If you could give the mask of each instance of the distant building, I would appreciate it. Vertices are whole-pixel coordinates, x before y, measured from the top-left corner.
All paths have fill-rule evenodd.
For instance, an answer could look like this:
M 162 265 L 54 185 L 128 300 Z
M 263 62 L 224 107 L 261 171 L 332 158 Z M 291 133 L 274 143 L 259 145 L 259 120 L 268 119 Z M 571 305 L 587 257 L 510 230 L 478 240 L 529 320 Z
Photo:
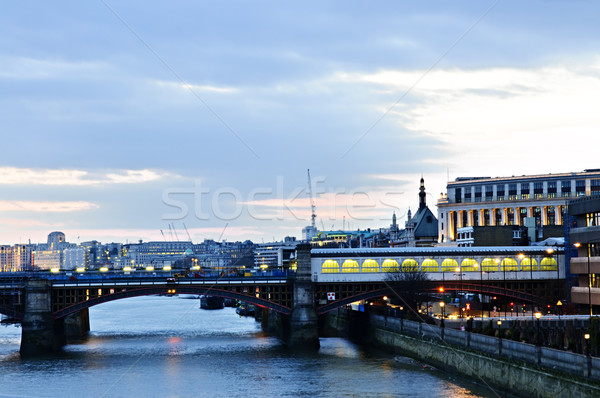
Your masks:
M 295 257 L 295 253 L 296 247 L 299 242 L 293 237 L 286 237 L 283 241 L 260 244 L 256 244 L 254 251 L 254 266 L 262 269 L 288 269 L 290 268 Z
M 526 235 L 530 243 L 553 237 L 563 237 L 563 219 L 568 201 L 573 198 L 600 192 L 600 169 L 589 169 L 582 172 L 511 177 L 460 177 L 447 184 L 447 193 L 438 200 L 438 242 L 448 244 L 456 244 L 467 230 L 462 228 L 474 227 L 474 231 L 479 227 L 513 226 L 526 227 Z

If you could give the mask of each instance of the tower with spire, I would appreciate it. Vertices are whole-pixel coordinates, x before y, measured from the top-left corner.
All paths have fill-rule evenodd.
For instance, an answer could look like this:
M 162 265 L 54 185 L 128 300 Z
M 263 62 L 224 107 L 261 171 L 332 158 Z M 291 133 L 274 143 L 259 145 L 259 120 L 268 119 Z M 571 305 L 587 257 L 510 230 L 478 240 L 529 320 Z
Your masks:
M 426 193 L 423 175 L 420 180 L 419 197 L 419 207 L 413 217 L 409 208 L 405 225 L 405 229 L 401 231 L 394 245 L 399 246 L 419 247 L 432 246 L 437 242 L 438 234 L 438 220 L 427 206 L 426 201 Z

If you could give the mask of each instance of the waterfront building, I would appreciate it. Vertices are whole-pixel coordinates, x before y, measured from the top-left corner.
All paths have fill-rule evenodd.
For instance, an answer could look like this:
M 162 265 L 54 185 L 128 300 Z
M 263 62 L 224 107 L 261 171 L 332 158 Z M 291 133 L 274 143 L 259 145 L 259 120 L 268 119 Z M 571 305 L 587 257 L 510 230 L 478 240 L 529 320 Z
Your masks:
M 145 242 L 139 241 L 139 243 L 125 245 L 124 249 L 126 253 L 125 258 L 122 264 L 136 268 L 143 268 L 153 266 L 158 266 L 162 268 L 165 265 L 170 265 L 182 258 L 188 249 L 191 251 L 193 245 L 191 241 L 157 241 Z
M 506 177 L 460 177 L 447 184 L 447 191 L 438 201 L 438 243 L 443 244 L 468 246 L 474 245 L 473 232 L 480 227 L 517 226 L 523 228 L 516 228 L 514 239 L 519 241 L 522 233 L 526 235 L 529 244 L 553 237 L 563 236 L 563 220 L 568 200 L 582 196 L 587 196 L 600 191 L 600 169 L 587 169 L 582 172 Z
M 49 250 L 42 249 L 33 251 L 33 264 L 36 269 L 41 270 L 45 270 L 60 269 L 62 265 L 63 254 L 62 250 Z
M 254 263 L 255 267 L 265 270 L 270 269 L 286 269 L 290 267 L 294 259 L 296 247 L 300 242 L 294 237 L 285 237 L 283 241 L 259 244 L 256 245 L 254 251 Z
M 62 262 L 61 269 L 68 270 L 73 270 L 85 266 L 85 256 L 86 250 L 82 247 L 77 247 L 73 248 L 68 248 L 63 250 L 62 255 Z
M 570 271 L 575 277 L 575 285 L 571 287 L 571 301 L 579 306 L 583 313 L 598 314 L 600 302 L 600 194 L 569 201 L 568 214 L 576 219 L 569 232 L 569 241 L 577 250 L 578 256 L 570 259 Z

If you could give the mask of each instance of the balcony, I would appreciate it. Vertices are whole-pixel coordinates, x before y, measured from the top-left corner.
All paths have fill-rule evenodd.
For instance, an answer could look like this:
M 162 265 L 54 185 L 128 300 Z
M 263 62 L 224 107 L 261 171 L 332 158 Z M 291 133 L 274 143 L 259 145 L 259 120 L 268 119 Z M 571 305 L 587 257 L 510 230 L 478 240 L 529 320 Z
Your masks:
M 571 287 L 571 302 L 578 304 L 588 304 L 591 297 L 591 305 L 600 305 L 600 288 L 594 288 L 588 289 L 588 287 Z
M 576 274 L 588 274 L 588 257 L 578 257 L 570 259 L 570 269 L 571 273 Z M 600 274 L 600 257 L 589 257 L 589 273 L 596 274 Z

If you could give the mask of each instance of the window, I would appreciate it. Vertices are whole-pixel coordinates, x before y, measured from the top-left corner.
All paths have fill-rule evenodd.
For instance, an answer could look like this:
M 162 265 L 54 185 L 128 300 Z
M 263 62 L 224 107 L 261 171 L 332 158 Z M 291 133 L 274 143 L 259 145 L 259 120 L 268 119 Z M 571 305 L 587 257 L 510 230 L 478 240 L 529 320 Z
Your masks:
M 359 265 L 357 261 L 353 260 L 345 260 L 343 264 L 342 265 L 342 273 L 358 273 L 359 271 Z
M 323 263 L 322 268 L 322 273 L 339 273 L 339 264 L 337 261 L 333 260 L 327 260 Z
M 497 188 L 497 200 L 503 200 L 504 198 L 505 193 L 505 189 L 504 185 L 498 185 Z
M 486 200 L 491 200 L 491 199 L 493 196 L 493 190 L 491 186 L 484 186 Z
M 426 259 L 422 262 L 421 267 L 421 271 L 424 272 L 437 272 L 439 271 L 439 267 L 438 262 L 432 259 Z
M 413 259 L 407 259 L 403 261 L 402 266 L 402 272 L 414 272 L 418 271 L 418 269 L 419 265 L 417 261 Z
M 462 192 L 462 188 L 455 188 L 455 203 L 461 203 L 462 201 L 462 196 L 461 198 Z
M 471 202 L 471 191 L 470 187 L 466 187 L 468 188 L 465 188 L 465 195 L 464 193 L 465 202 Z
M 447 258 L 448 259 L 444 259 L 441 265 L 442 269 L 443 272 L 450 271 L 456 271 L 454 270 L 458 267 L 458 263 L 457 261 L 453 259 Z
M 557 269 L 557 262 L 554 258 L 550 257 L 544 257 L 541 261 L 540 266 L 540 270 L 545 271 L 556 271 Z
M 501 262 L 501 271 L 517 271 L 518 269 L 517 261 L 511 258 L 504 258 Z
M 499 259 L 497 260 L 490 258 L 485 258 L 481 263 L 482 271 L 488 271 L 486 272 L 493 271 L 498 271 L 498 268 L 500 261 Z
M 561 189 L 562 195 L 563 197 L 567 197 L 570 196 L 571 190 L 571 181 L 561 181 Z
M 397 261 L 392 259 L 385 259 L 382 265 L 382 268 L 383 272 L 399 272 L 399 265 Z
M 461 263 L 461 270 L 464 271 L 478 271 L 478 266 L 477 261 L 471 258 L 465 258 Z
M 371 259 L 367 259 L 363 262 L 362 267 L 362 272 L 379 272 L 379 265 L 376 260 Z
M 598 226 L 600 225 L 600 213 L 587 213 L 586 216 L 586 225 L 587 227 Z
M 576 180 L 576 196 L 584 196 L 585 194 L 585 180 Z
M 594 179 L 590 181 L 591 187 L 591 191 L 594 192 L 600 191 L 600 179 Z
M 537 261 L 533 258 L 529 256 L 521 255 L 520 254 L 521 264 L 520 262 L 521 267 L 521 271 L 525 271 L 538 270 L 537 263 Z

